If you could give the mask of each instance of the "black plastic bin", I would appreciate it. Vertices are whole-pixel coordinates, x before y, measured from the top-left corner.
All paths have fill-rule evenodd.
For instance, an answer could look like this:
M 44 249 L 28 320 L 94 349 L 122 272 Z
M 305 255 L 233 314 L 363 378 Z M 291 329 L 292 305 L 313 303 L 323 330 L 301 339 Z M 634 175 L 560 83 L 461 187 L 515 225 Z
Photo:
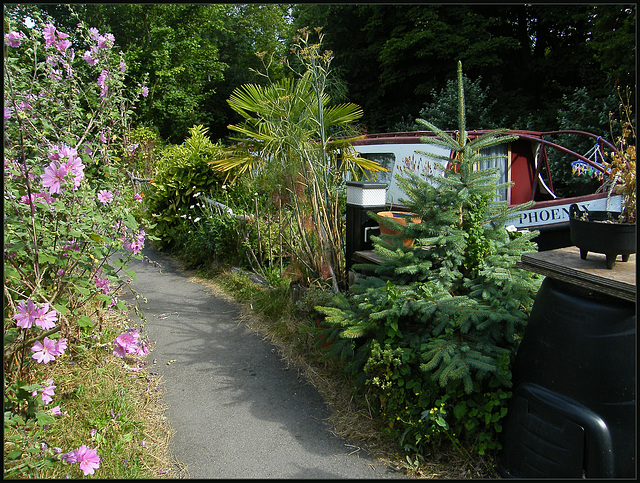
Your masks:
M 363 207 L 352 205 L 346 205 L 346 242 L 345 246 L 346 256 L 346 266 L 347 274 L 353 264 L 353 255 L 355 251 L 368 250 L 372 250 L 372 244 L 371 235 L 379 235 L 379 226 L 378 222 L 370 217 L 366 212 L 378 212 L 384 210 L 385 206 L 373 207 Z
M 636 428 L 635 392 L 636 380 L 636 316 L 634 303 L 609 296 L 605 296 L 547 277 L 538 292 L 527 327 L 514 364 L 514 388 L 503 430 L 502 448 L 498 465 L 501 476 L 523 478 L 635 478 Z
M 369 217 L 368 212 L 379 212 L 385 210 L 386 184 L 382 183 L 358 181 L 351 181 L 346 183 L 347 187 L 345 255 L 347 277 L 353 263 L 353 255 L 355 251 L 368 250 L 372 249 L 372 241 L 370 237 L 372 234 L 379 235 L 378 222 Z

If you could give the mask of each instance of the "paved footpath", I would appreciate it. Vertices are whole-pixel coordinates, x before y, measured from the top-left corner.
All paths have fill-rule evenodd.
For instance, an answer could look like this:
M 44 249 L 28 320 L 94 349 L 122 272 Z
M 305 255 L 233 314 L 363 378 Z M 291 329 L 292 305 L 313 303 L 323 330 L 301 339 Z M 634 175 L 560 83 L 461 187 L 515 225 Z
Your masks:
M 280 358 L 274 346 L 246 328 L 238 318 L 240 311 L 239 305 L 215 294 L 203 284 L 188 280 L 190 275 L 180 270 L 178 263 L 146 247 L 143 253 L 161 266 L 135 261 L 130 266 L 138 276 L 132 287 L 148 302 L 142 306 L 147 318 L 146 328 L 153 347 L 148 359 L 162 376 L 164 401 L 168 407 L 166 415 L 175 434 L 169 447 L 176 459 L 185 464 L 190 478 L 272 478 L 290 479 L 403 478 L 403 474 L 390 468 L 332 433 L 326 421 L 329 411 L 318 392 Z

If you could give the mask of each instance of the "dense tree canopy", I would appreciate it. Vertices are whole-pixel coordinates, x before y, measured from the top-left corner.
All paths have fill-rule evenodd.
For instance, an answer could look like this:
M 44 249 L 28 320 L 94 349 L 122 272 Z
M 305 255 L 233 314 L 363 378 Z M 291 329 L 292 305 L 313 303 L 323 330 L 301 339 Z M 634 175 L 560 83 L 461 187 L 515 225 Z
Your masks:
M 259 51 L 270 51 L 282 56 L 284 47 L 282 40 L 289 36 L 288 28 L 287 5 L 183 4 L 81 4 L 72 6 L 80 20 L 102 31 L 109 31 L 115 36 L 118 47 L 124 52 L 131 80 L 139 82 L 148 74 L 149 96 L 139 110 L 137 118 L 139 122 L 157 127 L 163 138 L 175 143 L 184 141 L 190 127 L 199 124 L 210 126 L 211 136 L 221 138 L 228 134 L 226 127 L 230 122 L 233 111 L 227 106 L 226 101 L 232 90 L 243 83 L 254 81 L 257 76 L 250 70 L 259 68 L 261 60 L 254 54 Z M 69 7 L 65 5 L 41 5 L 41 9 L 53 17 L 56 23 L 68 29 L 74 29 L 78 19 L 69 14 Z
M 577 91 L 587 92 L 596 107 L 615 93 L 616 87 L 635 86 L 635 4 L 498 4 L 492 5 L 402 4 L 73 4 L 79 18 L 70 16 L 68 5 L 5 5 L 5 15 L 36 8 L 51 15 L 58 24 L 72 30 L 79 19 L 100 30 L 112 32 L 127 61 L 132 88 L 148 74 L 149 97 L 137 113 L 137 122 L 157 128 L 164 139 L 181 143 L 191 125 L 204 124 L 215 139 L 229 136 L 228 125 L 239 121 L 226 102 L 233 90 L 241 85 L 264 80 L 255 72 L 263 67 L 255 52 L 273 53 L 270 75 L 279 78 L 286 74 L 278 60 L 286 56 L 295 30 L 304 26 L 324 28 L 326 48 L 334 52 L 333 77 L 341 87 L 341 99 L 363 106 L 362 129 L 370 132 L 389 131 L 407 125 L 426 112 L 444 108 L 440 96 L 454 78 L 458 60 L 462 61 L 469 84 L 475 86 L 484 105 L 481 121 L 491 126 L 525 129 L 551 130 L 559 127 L 558 112 L 568 109 L 566 103 Z M 583 115 L 575 115 L 576 129 Z
M 586 88 L 597 97 L 609 95 L 616 84 L 635 86 L 635 6 L 627 5 L 358 5 L 301 5 L 294 7 L 295 25 L 317 24 L 325 27 L 328 47 L 336 52 L 335 65 L 348 84 L 350 101 L 363 105 L 365 113 L 363 121 L 370 131 L 390 130 L 404 117 L 416 118 L 424 104 L 435 102 L 434 95 L 453 79 L 458 59 L 462 61 L 466 75 L 475 82 L 480 76 L 491 97 L 497 101 L 493 110 L 493 122 L 507 122 L 505 127 L 548 130 L 556 127 L 556 114 L 564 96 L 572 94 L 576 89 Z

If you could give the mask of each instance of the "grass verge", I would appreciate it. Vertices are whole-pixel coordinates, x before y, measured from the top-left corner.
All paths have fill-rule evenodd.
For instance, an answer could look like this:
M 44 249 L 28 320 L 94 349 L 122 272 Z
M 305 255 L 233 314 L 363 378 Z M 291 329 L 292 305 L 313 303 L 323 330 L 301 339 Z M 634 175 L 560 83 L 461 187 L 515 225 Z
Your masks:
M 86 477 L 117 479 L 156 478 L 177 478 L 182 476 L 181 464 L 171 460 L 168 445 L 172 432 L 163 414 L 165 408 L 162 402 L 161 391 L 162 382 L 156 374 L 147 369 L 145 357 L 128 355 L 124 360 L 113 355 L 113 340 L 130 324 L 126 314 L 111 310 L 101 312 L 100 325 L 89 332 L 77 332 L 65 355 L 53 362 L 42 366 L 32 377 L 37 382 L 52 379 L 56 387 L 50 407 L 59 406 L 63 414 L 55 416 L 46 424 L 14 417 L 8 422 L 5 412 L 4 439 L 4 478 L 80 478 L 85 477 L 78 465 L 60 461 L 60 455 L 84 445 L 96 450 L 100 458 L 100 464 L 93 475 Z

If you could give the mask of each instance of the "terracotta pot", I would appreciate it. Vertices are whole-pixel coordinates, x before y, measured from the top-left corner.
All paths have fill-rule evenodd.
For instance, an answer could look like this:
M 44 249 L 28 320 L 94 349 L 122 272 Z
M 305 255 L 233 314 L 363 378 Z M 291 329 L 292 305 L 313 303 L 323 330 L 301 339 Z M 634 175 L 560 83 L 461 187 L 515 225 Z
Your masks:
M 586 259 L 589 251 L 606 255 L 607 268 L 612 269 L 615 265 L 617 256 L 621 254 L 623 263 L 628 261 L 630 254 L 636 253 L 636 224 L 620 223 L 616 221 L 620 213 L 616 212 L 580 210 L 577 204 L 571 204 L 570 209 L 570 233 L 571 243 L 579 248 L 581 259 Z M 588 221 L 580 218 L 588 216 Z
M 408 218 L 413 223 L 419 223 L 423 220 L 415 214 L 411 212 L 389 211 L 377 212 L 377 215 L 384 217 L 392 218 L 396 221 L 405 226 Z M 401 232 L 393 230 L 381 224 L 379 224 L 381 234 L 395 235 L 401 234 Z M 414 243 L 414 239 L 404 239 L 403 242 L 406 247 L 412 247 Z

